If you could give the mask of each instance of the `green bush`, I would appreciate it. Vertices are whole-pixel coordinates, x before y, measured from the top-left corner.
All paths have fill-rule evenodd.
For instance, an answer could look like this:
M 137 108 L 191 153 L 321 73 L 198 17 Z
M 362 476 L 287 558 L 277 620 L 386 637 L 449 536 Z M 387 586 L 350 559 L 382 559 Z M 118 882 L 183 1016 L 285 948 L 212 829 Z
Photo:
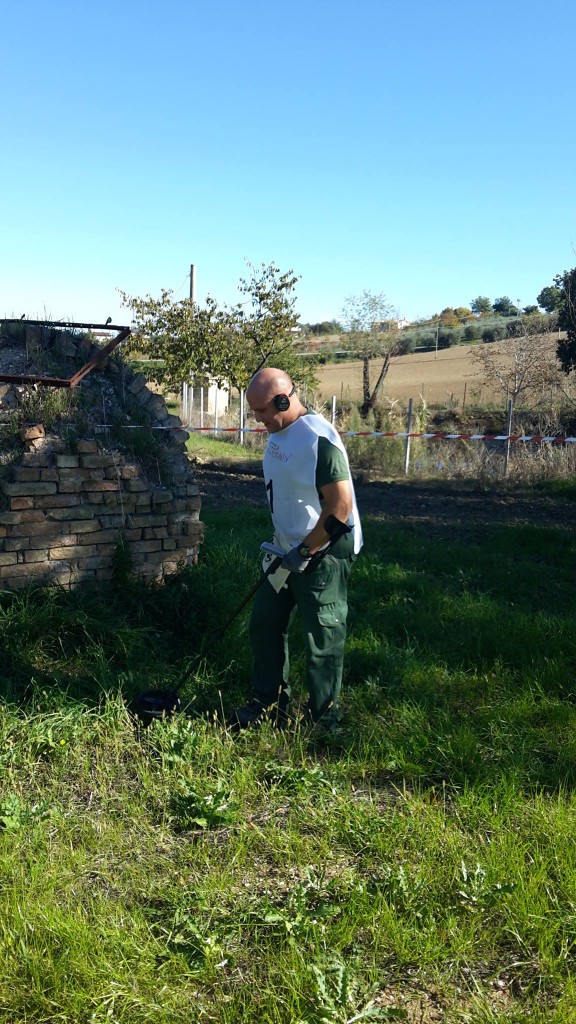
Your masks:
M 415 347 L 427 349 L 434 348 L 436 339 L 434 332 L 421 332 L 415 335 Z
M 505 336 L 506 330 L 505 325 L 494 325 L 496 326 L 484 328 L 482 331 L 482 341 L 486 343 L 491 343 L 500 340 Z
M 406 355 L 414 352 L 416 346 L 415 339 L 413 335 L 406 334 L 401 336 L 398 343 L 398 355 Z
M 438 332 L 438 347 L 441 349 L 445 349 L 455 345 L 459 344 L 462 339 L 462 331 L 457 329 L 446 329 Z
M 471 342 L 476 341 L 480 339 L 482 335 L 482 331 L 481 327 L 477 324 L 468 324 L 465 328 L 463 337 L 465 342 Z

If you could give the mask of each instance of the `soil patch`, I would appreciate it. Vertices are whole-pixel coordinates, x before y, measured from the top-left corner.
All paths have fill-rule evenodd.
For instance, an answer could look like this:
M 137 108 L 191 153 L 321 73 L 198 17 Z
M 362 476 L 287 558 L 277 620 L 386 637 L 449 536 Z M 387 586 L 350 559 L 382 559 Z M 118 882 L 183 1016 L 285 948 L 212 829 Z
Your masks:
M 576 503 L 572 498 L 539 492 L 529 488 L 515 488 L 499 485 L 489 489 L 467 481 L 434 481 L 368 482 L 357 480 L 355 486 L 360 515 L 373 517 L 383 522 L 451 526 L 455 527 L 503 525 L 533 525 L 572 530 L 575 521 Z M 262 476 L 246 465 L 224 467 L 205 463 L 195 465 L 195 478 L 200 488 L 203 509 L 212 510 L 246 506 L 267 508 L 267 503 Z

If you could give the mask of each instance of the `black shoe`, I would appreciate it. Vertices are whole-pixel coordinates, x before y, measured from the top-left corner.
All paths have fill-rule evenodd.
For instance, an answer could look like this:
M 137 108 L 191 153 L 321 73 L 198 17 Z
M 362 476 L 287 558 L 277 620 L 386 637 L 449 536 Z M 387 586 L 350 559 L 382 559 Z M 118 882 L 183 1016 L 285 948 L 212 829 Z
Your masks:
M 285 697 L 280 697 L 277 701 L 268 705 L 255 697 L 245 705 L 233 711 L 227 722 L 228 726 L 234 730 L 240 730 L 255 725 L 259 725 L 268 720 L 273 724 L 284 725 L 288 722 L 288 703 Z

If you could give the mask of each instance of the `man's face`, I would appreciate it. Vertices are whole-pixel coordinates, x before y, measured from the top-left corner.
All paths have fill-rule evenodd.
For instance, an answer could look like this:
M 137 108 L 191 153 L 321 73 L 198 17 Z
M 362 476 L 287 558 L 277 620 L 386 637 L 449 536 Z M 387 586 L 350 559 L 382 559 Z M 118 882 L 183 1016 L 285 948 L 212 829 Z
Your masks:
M 257 423 L 262 423 L 266 430 L 270 433 L 274 433 L 283 429 L 286 413 L 279 411 L 276 407 L 274 400 L 274 396 L 268 400 L 266 395 L 257 395 L 253 396 L 247 396 L 248 403 Z

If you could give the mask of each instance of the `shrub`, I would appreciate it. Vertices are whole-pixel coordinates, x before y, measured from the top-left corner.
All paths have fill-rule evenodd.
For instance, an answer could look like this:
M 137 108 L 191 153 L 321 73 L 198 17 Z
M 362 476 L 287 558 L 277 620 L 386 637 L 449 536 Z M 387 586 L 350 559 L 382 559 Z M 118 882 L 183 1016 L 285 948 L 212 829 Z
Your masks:
M 458 344 L 461 337 L 461 333 L 451 329 L 445 329 L 447 330 L 440 331 L 438 335 L 438 345 L 439 349 L 445 349 L 450 347 L 455 344 Z
M 498 325 L 488 328 L 484 328 L 481 336 L 483 342 L 490 343 L 500 340 L 504 337 L 506 329 L 504 325 Z
M 415 336 L 415 347 L 424 348 L 435 348 L 435 334 L 431 332 L 423 332 L 419 333 Z
M 470 324 L 465 327 L 464 332 L 464 341 L 468 342 L 472 342 L 480 339 L 482 335 L 482 331 L 479 325 L 475 324 Z
M 407 334 L 401 336 L 398 343 L 398 355 L 405 355 L 414 352 L 415 346 L 415 340 L 413 336 Z

